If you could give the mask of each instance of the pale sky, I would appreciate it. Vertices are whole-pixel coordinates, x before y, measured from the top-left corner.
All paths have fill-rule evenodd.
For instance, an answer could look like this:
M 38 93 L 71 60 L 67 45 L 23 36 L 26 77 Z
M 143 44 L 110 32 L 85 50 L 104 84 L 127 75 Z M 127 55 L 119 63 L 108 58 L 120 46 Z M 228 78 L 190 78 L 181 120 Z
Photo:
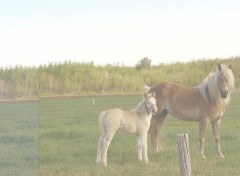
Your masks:
M 146 0 L 144 1 L 138 0 L 27 0 L 0 0 L 0 67 L 11 66 L 18 64 L 26 66 L 36 66 L 49 63 L 68 60 L 80 62 L 89 62 L 94 61 L 95 64 L 116 64 L 118 63 L 130 66 L 134 66 L 141 58 L 146 57 L 152 60 L 152 64 L 167 63 L 179 61 L 183 62 L 196 59 L 221 58 L 240 55 L 240 0 Z

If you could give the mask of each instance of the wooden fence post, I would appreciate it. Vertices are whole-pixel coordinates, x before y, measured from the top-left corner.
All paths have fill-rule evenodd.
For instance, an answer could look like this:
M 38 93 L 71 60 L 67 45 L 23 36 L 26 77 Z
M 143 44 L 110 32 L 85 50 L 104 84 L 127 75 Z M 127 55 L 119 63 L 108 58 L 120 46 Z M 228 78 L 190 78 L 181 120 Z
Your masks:
M 178 146 L 179 156 L 181 172 L 181 176 L 191 176 L 191 167 L 190 156 L 189 145 L 188 138 L 188 134 L 178 134 L 177 136 L 177 140 Z

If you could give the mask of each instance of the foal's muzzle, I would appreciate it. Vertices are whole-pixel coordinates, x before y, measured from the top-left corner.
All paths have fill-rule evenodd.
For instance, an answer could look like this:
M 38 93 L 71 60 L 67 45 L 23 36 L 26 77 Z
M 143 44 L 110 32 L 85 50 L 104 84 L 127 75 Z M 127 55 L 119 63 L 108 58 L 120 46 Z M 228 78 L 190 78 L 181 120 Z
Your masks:
M 157 113 L 158 109 L 156 105 L 154 105 L 152 110 L 152 114 L 155 115 Z

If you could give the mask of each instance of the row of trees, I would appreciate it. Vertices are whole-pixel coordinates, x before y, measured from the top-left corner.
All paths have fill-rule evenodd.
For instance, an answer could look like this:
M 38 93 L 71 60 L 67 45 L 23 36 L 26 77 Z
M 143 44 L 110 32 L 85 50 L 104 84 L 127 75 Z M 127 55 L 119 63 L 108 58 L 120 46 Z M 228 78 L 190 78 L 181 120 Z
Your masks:
M 34 67 L 30 67 L 14 66 L 16 67 L 4 68 L 0 68 L 0 99 L 9 99 L 24 98 L 28 98 L 37 97 L 39 94 L 39 77 L 38 68 Z
M 153 85 L 165 81 L 169 81 L 192 86 L 197 86 L 208 74 L 210 72 L 215 70 L 218 63 L 223 63 L 232 64 L 236 83 L 236 87 L 240 86 L 240 57 L 233 57 L 235 58 L 207 60 L 200 60 L 184 63 L 162 64 L 151 66 L 151 60 L 147 58 L 143 58 L 137 63 L 135 67 L 130 67 L 122 65 L 104 65 L 106 66 L 94 65 L 93 61 L 90 63 L 79 63 L 67 61 L 60 63 L 51 63 L 47 65 L 42 65 L 38 67 L 26 67 L 18 66 L 7 68 L 0 68 L 0 99 L 32 98 L 37 98 L 40 96 L 67 95 L 99 94 L 110 93 L 133 93 L 142 92 L 144 84 Z

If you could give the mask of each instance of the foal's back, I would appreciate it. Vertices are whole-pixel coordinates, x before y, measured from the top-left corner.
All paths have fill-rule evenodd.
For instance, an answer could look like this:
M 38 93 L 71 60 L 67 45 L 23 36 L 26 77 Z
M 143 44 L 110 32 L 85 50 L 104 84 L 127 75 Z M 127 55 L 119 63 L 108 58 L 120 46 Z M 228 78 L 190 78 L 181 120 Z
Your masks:
M 104 120 L 105 127 L 113 132 L 119 130 L 130 133 L 136 133 L 137 129 L 136 125 L 137 117 L 137 113 L 134 111 L 124 111 L 118 108 L 113 108 L 115 109 L 110 109 L 106 111 L 105 115 L 103 120 Z
M 123 113 L 121 109 L 115 108 L 114 109 L 110 109 L 105 112 L 103 120 L 103 123 L 106 129 L 108 130 L 115 131 L 113 132 L 117 131 L 121 123 L 121 119 L 123 118 Z

